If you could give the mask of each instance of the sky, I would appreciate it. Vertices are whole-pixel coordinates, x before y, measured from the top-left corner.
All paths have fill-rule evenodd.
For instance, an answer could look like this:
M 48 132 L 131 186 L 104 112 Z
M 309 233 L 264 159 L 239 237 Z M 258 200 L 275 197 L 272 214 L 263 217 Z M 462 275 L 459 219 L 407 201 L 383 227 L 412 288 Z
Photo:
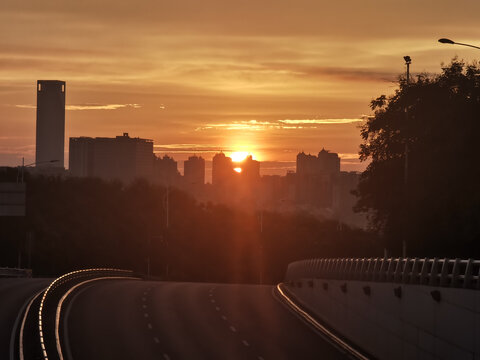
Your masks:
M 247 151 L 263 163 L 262 173 L 284 174 L 286 170 L 294 170 L 295 155 L 301 151 L 316 154 L 323 148 L 339 153 L 343 171 L 363 170 L 367 164 L 358 161 L 361 120 L 371 114 L 369 102 L 378 96 L 393 93 L 398 78 L 405 70 L 403 55 L 412 56 L 411 73 L 436 73 L 455 56 L 470 62 L 479 57 L 480 50 L 438 43 L 437 38 L 446 37 L 460 42 L 480 45 L 480 1 L 433 1 L 353 0 L 335 1 L 311 0 L 242 0 L 139 0 L 135 1 L 1 0 L 0 5 L 0 160 L 0 165 L 16 166 L 24 156 L 27 163 L 34 161 L 35 129 L 36 79 L 66 80 L 66 166 L 68 166 L 68 138 L 79 136 L 115 136 L 127 132 L 134 137 L 153 139 L 158 156 L 169 154 L 179 161 L 180 169 L 184 159 L 195 153 L 210 160 L 215 152 Z

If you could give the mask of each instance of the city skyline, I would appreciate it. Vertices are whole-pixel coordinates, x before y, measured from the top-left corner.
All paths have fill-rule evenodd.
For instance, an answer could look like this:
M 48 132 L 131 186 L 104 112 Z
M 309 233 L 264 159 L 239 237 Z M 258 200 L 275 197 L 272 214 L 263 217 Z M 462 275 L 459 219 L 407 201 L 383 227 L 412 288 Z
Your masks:
M 455 55 L 468 61 L 475 57 L 475 50 L 436 43 L 443 35 L 459 41 L 475 44 L 480 37 L 475 14 L 480 10 L 478 2 L 464 1 L 464 6 L 443 1 L 432 3 L 407 2 L 401 6 L 377 2 L 337 4 L 304 1 L 293 7 L 286 2 L 239 3 L 181 1 L 173 4 L 147 2 L 142 6 L 104 2 L 100 4 L 47 2 L 40 5 L 30 1 L 20 3 L 2 2 L 2 59 L 0 105 L 0 164 L 18 166 L 23 155 L 27 161 L 35 159 L 35 80 L 40 79 L 63 79 L 70 85 L 66 101 L 66 138 L 82 136 L 101 137 L 126 132 L 154 140 L 158 155 L 168 154 L 182 162 L 195 153 L 207 159 L 220 150 L 249 152 L 262 162 L 278 162 L 277 168 L 293 160 L 299 151 L 315 153 L 323 147 L 339 153 L 345 170 L 363 170 L 366 164 L 360 164 L 357 156 L 360 140 L 358 127 L 363 115 L 370 115 L 369 102 L 379 95 L 393 93 L 396 79 L 404 72 L 403 56 L 408 54 L 413 58 L 412 73 L 436 72 Z M 415 12 L 411 13 L 409 4 L 415 4 Z M 351 11 L 342 11 L 346 5 Z

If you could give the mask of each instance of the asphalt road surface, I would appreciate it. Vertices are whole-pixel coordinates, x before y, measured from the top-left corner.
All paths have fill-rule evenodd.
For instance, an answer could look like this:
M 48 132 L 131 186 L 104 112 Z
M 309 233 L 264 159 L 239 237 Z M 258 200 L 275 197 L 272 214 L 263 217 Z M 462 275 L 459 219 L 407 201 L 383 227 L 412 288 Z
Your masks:
M 61 330 L 66 358 L 78 360 L 113 359 L 258 359 L 344 359 L 348 357 L 324 340 L 290 312 L 272 296 L 272 286 L 157 282 L 127 280 L 94 281 L 74 293 L 67 306 Z
M 13 330 L 19 314 L 24 305 L 34 294 L 48 286 L 52 279 L 39 279 L 9 278 L 7 279 L 0 279 L 0 359 L 10 359 L 10 344 Z

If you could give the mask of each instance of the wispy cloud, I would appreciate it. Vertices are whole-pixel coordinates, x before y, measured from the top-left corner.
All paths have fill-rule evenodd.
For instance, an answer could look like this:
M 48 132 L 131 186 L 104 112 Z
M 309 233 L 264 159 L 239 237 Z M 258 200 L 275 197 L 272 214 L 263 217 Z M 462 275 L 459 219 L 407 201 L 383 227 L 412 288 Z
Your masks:
M 66 104 L 65 109 L 69 111 L 94 110 L 115 110 L 123 108 L 139 108 L 142 106 L 138 104 L 72 104 L 67 106 Z M 14 106 L 18 108 L 32 109 L 36 109 L 36 105 L 28 104 L 19 104 Z
M 186 153 L 216 153 L 221 151 L 228 152 L 233 151 L 230 149 L 222 148 L 217 145 L 193 144 L 161 144 L 159 145 L 154 145 L 154 152 L 159 153 L 172 153 L 170 154 L 179 153 L 177 154 Z
M 362 118 L 341 118 L 337 119 L 286 119 L 271 121 L 259 121 L 255 120 L 237 121 L 226 123 L 210 123 L 196 128 L 196 131 L 209 130 L 215 129 L 236 130 L 261 131 L 271 129 L 283 129 L 288 130 L 293 129 L 316 128 L 316 125 L 328 125 L 349 124 L 363 121 Z
M 334 118 L 332 119 L 290 119 L 278 120 L 278 122 L 286 124 L 302 124 L 306 125 L 313 124 L 347 124 L 359 122 L 363 121 L 363 119 L 359 118 Z

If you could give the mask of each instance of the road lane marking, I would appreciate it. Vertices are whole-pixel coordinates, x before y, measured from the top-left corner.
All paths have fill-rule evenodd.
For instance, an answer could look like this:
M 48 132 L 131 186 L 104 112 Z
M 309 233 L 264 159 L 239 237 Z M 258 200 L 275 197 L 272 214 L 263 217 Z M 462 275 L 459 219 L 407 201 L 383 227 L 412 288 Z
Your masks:
M 247 347 L 249 347 L 249 343 L 245 340 L 242 340 L 243 345 Z
M 146 309 L 147 306 L 144 304 L 142 305 L 143 309 Z
M 214 295 L 211 293 L 208 295 L 211 297 Z
M 263 360 L 265 359 L 261 356 L 258 356 L 258 360 Z
M 154 337 L 155 344 L 156 342 L 158 344 L 159 343 L 159 339 L 156 337 Z
M 146 296 L 147 294 L 148 296 L 148 292 L 146 290 L 143 294 Z
M 236 332 L 237 331 L 235 327 L 234 326 L 230 326 L 230 330 L 233 332 Z
M 119 277 L 111 276 L 106 276 L 87 280 L 79 283 L 70 288 L 62 297 L 58 303 L 56 311 L 55 322 L 55 334 L 56 346 L 59 359 L 62 360 L 64 359 L 61 347 L 60 340 L 59 332 L 60 320 L 60 316 L 63 304 L 65 300 L 74 290 L 83 285 L 95 281 L 109 279 L 135 279 L 133 278 L 118 276 Z M 44 359 L 48 359 L 43 338 L 43 329 L 41 324 L 42 320 L 40 314 L 42 310 L 42 302 L 40 307 L 41 307 L 39 314 L 39 329 L 41 346 L 44 357 Z M 46 295 L 47 290 L 43 296 L 42 301 L 43 301 Z
M 170 358 L 167 354 L 163 354 L 164 359 L 166 360 L 170 360 Z
M 144 313 L 144 317 L 147 318 L 149 317 L 148 313 Z
M 338 346 L 342 349 L 347 352 L 356 359 L 367 360 L 369 359 L 347 343 L 334 334 L 305 311 L 303 310 L 288 297 L 281 287 L 282 284 L 278 284 L 276 288 L 281 297 L 285 300 L 290 309 L 295 313 L 302 319 L 311 325 L 311 326 L 322 334 L 334 344 Z
M 215 300 L 213 299 L 211 299 L 211 303 L 215 303 Z
M 225 321 L 227 321 L 227 317 L 224 315 L 222 315 L 222 319 Z
M 145 303 L 146 299 L 145 297 L 144 297 L 142 297 L 142 301 L 144 301 Z
M 152 324 L 150 323 L 148 323 L 147 326 L 149 329 L 152 329 Z
M 216 311 L 220 311 L 220 307 L 216 306 Z

